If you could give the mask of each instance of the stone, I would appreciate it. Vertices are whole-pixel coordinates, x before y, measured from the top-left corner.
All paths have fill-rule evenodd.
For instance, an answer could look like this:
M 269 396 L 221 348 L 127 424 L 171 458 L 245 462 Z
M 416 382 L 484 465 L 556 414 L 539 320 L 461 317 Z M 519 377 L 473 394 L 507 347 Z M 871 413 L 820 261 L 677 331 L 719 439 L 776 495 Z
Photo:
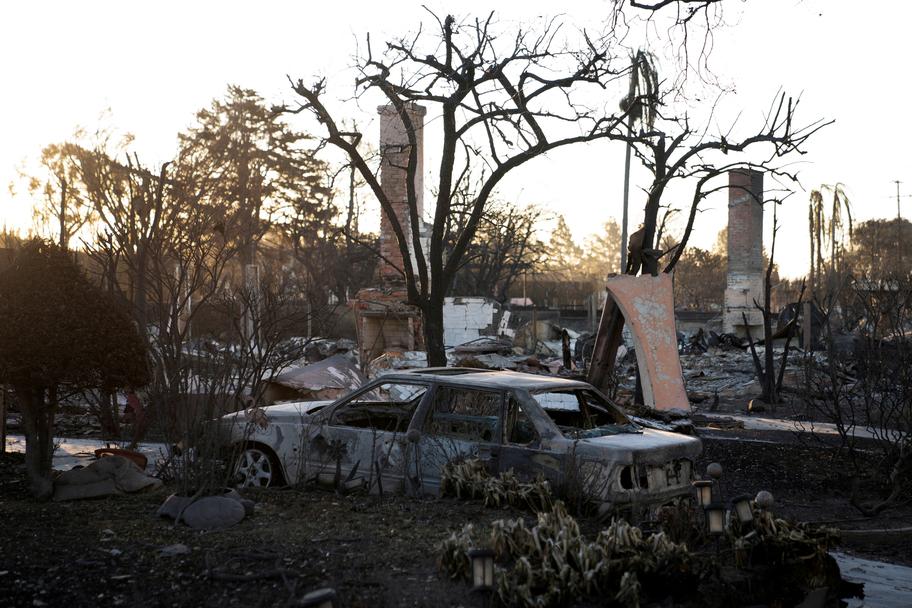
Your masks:
M 244 498 L 234 489 L 229 489 L 225 492 L 224 496 L 238 501 L 244 507 L 246 516 L 250 516 L 254 514 L 255 506 L 255 502 L 249 499 Z
M 172 519 L 177 519 L 182 510 L 192 502 L 192 498 L 173 494 L 168 496 L 164 502 L 157 511 L 157 515 L 160 517 L 168 517 Z
M 191 528 L 205 530 L 226 528 L 234 525 L 243 520 L 246 514 L 244 506 L 237 500 L 224 496 L 208 496 L 196 500 L 185 509 L 182 516 L 182 521 Z

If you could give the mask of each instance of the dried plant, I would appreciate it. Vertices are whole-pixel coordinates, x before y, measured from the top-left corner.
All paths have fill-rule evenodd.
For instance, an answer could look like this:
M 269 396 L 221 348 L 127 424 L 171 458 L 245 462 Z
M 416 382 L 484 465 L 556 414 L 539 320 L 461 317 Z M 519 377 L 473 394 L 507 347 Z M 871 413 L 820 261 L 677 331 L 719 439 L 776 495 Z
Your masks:
M 441 495 L 454 495 L 458 498 L 482 498 L 487 506 L 496 507 L 511 506 L 540 511 L 549 509 L 553 502 L 550 484 L 540 474 L 533 482 L 522 482 L 512 470 L 503 472 L 497 477 L 491 476 L 484 462 L 478 459 L 453 460 L 444 465 L 441 478 Z
M 639 581 L 643 576 L 686 571 L 691 555 L 686 546 L 672 542 L 663 532 L 644 536 L 640 529 L 622 520 L 615 520 L 592 541 L 583 538 L 577 521 L 558 500 L 549 511 L 539 512 L 536 525 L 528 528 L 522 519 L 496 520 L 486 533 L 471 524 L 454 533 L 440 545 L 440 566 L 453 578 L 467 577 L 471 571 L 467 551 L 476 546 L 491 546 L 502 566 L 496 572 L 498 597 L 504 605 L 526 608 L 556 606 L 584 597 L 604 597 L 610 592 L 620 605 L 637 606 L 639 601 Z

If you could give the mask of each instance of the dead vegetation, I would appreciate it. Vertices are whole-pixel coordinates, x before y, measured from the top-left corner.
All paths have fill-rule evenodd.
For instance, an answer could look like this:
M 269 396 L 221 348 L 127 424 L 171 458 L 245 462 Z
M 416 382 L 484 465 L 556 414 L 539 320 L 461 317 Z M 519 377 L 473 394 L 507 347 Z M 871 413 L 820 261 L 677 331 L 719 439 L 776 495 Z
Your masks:
M 838 538 L 832 529 L 791 523 L 753 505 L 754 522 L 742 525 L 734 517 L 721 537 L 715 537 L 699 526 L 691 532 L 696 541 L 692 546 L 672 540 L 664 530 L 647 531 L 618 518 L 589 538 L 582 533 L 579 523 L 559 500 L 550 509 L 537 513 L 537 521 L 530 527 L 523 518 L 495 520 L 488 529 L 469 523 L 438 546 L 441 569 L 453 578 L 467 578 L 471 576 L 470 550 L 482 547 L 492 548 L 496 557 L 495 586 L 499 605 L 527 608 L 541 608 L 573 604 L 595 598 L 607 599 L 609 605 L 630 607 L 657 601 L 673 601 L 675 605 L 699 602 L 715 606 L 776 603 L 795 605 L 812 589 L 829 586 L 833 597 L 858 591 L 841 585 L 839 569 L 828 552 Z M 765 584 L 775 581 L 774 589 Z
M 645 536 L 642 531 L 622 520 L 615 520 L 591 542 L 582 536 L 578 522 L 568 513 L 562 503 L 556 502 L 550 510 L 539 513 L 536 524 L 528 528 L 522 519 L 500 520 L 494 522 L 489 530 L 480 530 L 471 523 L 440 544 L 441 566 L 451 577 L 466 577 L 469 573 L 468 549 L 480 546 L 492 546 L 502 567 L 498 568 L 496 585 L 498 598 L 503 605 L 536 608 L 563 605 L 581 598 L 597 596 L 613 598 L 616 605 L 639 606 L 641 586 L 640 579 L 648 580 L 660 572 L 671 578 L 680 573 L 686 578 L 693 576 L 690 566 L 690 555 L 686 547 L 672 542 L 662 531 Z
M 531 482 L 522 482 L 512 470 L 500 473 L 496 478 L 490 475 L 484 462 L 478 459 L 465 459 L 449 462 L 443 467 L 441 479 L 441 495 L 470 499 L 474 498 L 483 499 L 485 506 L 495 507 L 510 506 L 527 509 L 538 512 L 548 509 L 553 503 L 550 485 L 541 475 Z
M 854 479 L 868 474 L 866 460 L 859 455 L 872 444 L 880 458 L 874 472 L 881 478 L 880 491 L 872 497 L 863 497 L 857 483 L 849 500 L 864 515 L 873 516 L 885 510 L 910 503 L 912 491 L 912 347 L 908 335 L 912 322 L 912 284 L 907 277 L 895 276 L 883 281 L 856 280 L 851 287 L 851 308 L 837 307 L 835 294 L 827 308 L 828 321 L 824 338 L 825 357 L 807 357 L 805 365 L 804 401 L 809 411 L 835 425 L 840 439 L 840 447 L 849 455 Z M 831 328 L 837 316 L 861 319 L 855 331 L 848 336 L 837 335 Z M 851 345 L 848 353 L 843 345 L 848 340 Z M 860 437 L 867 438 L 863 447 Z

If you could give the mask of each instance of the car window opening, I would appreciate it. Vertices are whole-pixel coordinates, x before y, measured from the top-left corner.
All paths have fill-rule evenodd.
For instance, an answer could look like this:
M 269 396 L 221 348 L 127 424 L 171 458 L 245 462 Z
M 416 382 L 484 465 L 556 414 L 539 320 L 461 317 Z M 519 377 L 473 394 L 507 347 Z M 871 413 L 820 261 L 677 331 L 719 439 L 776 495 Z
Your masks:
M 615 406 L 593 391 L 577 389 L 537 391 L 531 395 L 554 422 L 564 436 L 573 439 L 585 439 L 625 433 L 640 433 L 639 427 L 634 424 Z
M 427 386 L 396 383 L 384 383 L 363 394 L 342 405 L 334 413 L 330 424 L 358 428 L 366 428 L 388 432 L 405 433 L 418 406 L 427 390 Z
M 532 421 L 519 403 L 511 395 L 508 404 L 506 423 L 506 442 L 515 445 L 528 446 L 539 442 L 539 436 Z
M 501 409 L 503 397 L 497 392 L 442 386 L 436 390 L 428 428 L 429 433 L 467 440 L 485 442 L 499 442 Z

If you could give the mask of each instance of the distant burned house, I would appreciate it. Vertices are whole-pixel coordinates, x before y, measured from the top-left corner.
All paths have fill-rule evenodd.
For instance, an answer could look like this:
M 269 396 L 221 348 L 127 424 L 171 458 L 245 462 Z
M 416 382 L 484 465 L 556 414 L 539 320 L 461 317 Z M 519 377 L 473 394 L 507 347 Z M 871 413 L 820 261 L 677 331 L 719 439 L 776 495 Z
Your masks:
M 352 359 L 344 354 L 337 354 L 318 362 L 304 366 L 291 368 L 276 376 L 267 382 L 263 397 L 264 404 L 268 405 L 285 401 L 302 401 L 333 400 L 361 386 L 366 380 Z

